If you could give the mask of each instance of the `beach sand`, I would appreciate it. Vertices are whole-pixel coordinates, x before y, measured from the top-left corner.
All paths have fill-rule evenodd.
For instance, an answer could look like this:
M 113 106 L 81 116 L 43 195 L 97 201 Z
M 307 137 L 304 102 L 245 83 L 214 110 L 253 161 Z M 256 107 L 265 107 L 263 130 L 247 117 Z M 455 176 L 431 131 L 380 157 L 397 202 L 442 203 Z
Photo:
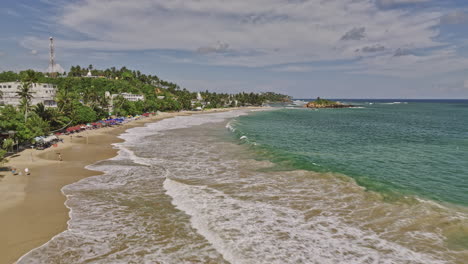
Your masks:
M 182 115 L 186 115 L 219 111 L 226 111 L 226 109 L 217 109 L 212 111 L 192 112 L 162 113 L 156 116 L 136 120 L 119 127 L 105 128 L 81 132 L 72 136 L 61 136 L 65 143 L 59 143 L 57 147 L 52 147 L 46 150 L 25 150 L 15 157 L 12 157 L 7 165 L 18 169 L 23 175 L 14 175 L 10 172 L 1 171 L 0 175 L 4 176 L 0 181 L 0 264 L 8 264 L 13 263 L 23 255 L 33 249 L 47 242 L 53 237 L 67 228 L 68 215 L 69 211 L 64 204 L 66 198 L 61 191 L 62 187 L 90 176 L 99 175 L 100 172 L 87 170 L 84 167 L 95 162 L 113 157 L 118 153 L 110 144 L 122 141 L 117 137 L 129 128 L 139 126 L 162 119 Z M 30 175 L 25 175 L 24 170 L 29 167 Z M 63 161 L 59 161 L 57 153 L 61 153 Z

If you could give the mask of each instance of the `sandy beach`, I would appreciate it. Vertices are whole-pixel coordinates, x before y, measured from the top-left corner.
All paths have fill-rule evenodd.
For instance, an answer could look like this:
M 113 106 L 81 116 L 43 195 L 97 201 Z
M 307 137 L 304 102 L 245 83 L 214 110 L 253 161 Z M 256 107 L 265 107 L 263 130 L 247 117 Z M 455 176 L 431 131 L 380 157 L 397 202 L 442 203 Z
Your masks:
M 44 150 L 28 149 L 12 157 L 6 166 L 18 168 L 22 175 L 14 175 L 10 172 L 1 171 L 0 187 L 0 264 L 14 263 L 20 257 L 29 251 L 43 244 L 62 231 L 66 230 L 69 212 L 64 203 L 66 198 L 61 191 L 62 187 L 90 176 L 99 175 L 100 172 L 87 170 L 84 166 L 115 156 L 117 152 L 110 144 L 120 142 L 118 136 L 127 129 L 166 118 L 182 115 L 186 115 L 230 110 L 234 109 L 217 109 L 200 112 L 190 112 L 162 113 L 156 116 L 136 120 L 121 126 L 86 131 L 68 136 L 60 136 L 65 142 Z M 29 168 L 30 175 L 25 175 L 24 169 Z M 58 161 L 58 153 L 62 155 L 63 161 Z

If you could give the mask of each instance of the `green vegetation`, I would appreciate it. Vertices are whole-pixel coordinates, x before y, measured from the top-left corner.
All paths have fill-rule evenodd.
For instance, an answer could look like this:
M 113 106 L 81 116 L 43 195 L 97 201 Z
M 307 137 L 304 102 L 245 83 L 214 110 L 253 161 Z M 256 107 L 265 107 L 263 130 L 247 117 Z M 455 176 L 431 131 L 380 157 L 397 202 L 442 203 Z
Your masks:
M 3 164 L 5 161 L 4 157 L 6 153 L 6 150 L 2 149 L 0 149 L 0 166 L 3 165 Z
M 0 82 L 21 82 L 21 87 L 16 93 L 21 99 L 21 105 L 17 108 L 7 105 L 0 108 L 0 132 L 15 131 L 14 142 L 19 143 L 30 142 L 35 136 L 41 136 L 68 126 L 91 122 L 114 115 L 119 116 L 136 115 L 148 112 L 190 110 L 202 105 L 204 109 L 240 106 L 259 106 L 265 103 L 286 101 L 291 100 L 289 96 L 273 93 L 240 93 L 236 94 L 201 92 L 203 100 L 197 101 L 197 93 L 180 88 L 177 84 L 165 81 L 154 75 L 143 74 L 139 71 L 133 71 L 123 67 L 119 69 L 114 67 L 103 70 L 95 69 L 91 64 L 86 68 L 79 66 L 73 66 L 67 74 L 52 76 L 31 70 L 24 71 L 17 73 L 10 71 L 0 73 Z M 31 105 L 33 83 L 50 83 L 58 87 L 55 97 L 57 108 L 46 108 L 43 104 Z M 133 102 L 124 99 L 121 93 L 127 93 L 144 95 L 145 100 Z M 85 77 L 89 70 L 94 77 Z M 118 95 L 111 99 L 110 94 Z
M 306 107 L 311 108 L 343 108 L 354 107 L 351 105 L 346 105 L 339 102 L 331 101 L 332 100 L 321 99 L 319 96 L 315 101 L 309 102 L 310 103 L 306 104 Z
M 335 105 L 339 105 L 341 103 L 338 103 L 338 102 L 325 99 L 321 99 L 320 97 L 316 97 L 318 98 L 314 101 L 313 101 L 316 105 L 329 106 Z

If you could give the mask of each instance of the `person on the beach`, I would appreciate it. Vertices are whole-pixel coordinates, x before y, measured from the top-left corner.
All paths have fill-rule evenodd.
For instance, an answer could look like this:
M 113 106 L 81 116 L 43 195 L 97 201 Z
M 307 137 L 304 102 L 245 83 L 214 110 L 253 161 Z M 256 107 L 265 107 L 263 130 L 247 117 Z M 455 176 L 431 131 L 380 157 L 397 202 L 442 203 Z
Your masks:
M 30 169 L 26 168 L 24 169 L 25 175 L 30 175 L 29 170 Z
M 62 158 L 61 153 L 58 153 L 58 157 L 59 161 L 62 161 Z
M 17 175 L 18 173 L 17 174 L 17 169 L 16 168 L 12 168 L 11 172 L 12 172 L 13 175 Z

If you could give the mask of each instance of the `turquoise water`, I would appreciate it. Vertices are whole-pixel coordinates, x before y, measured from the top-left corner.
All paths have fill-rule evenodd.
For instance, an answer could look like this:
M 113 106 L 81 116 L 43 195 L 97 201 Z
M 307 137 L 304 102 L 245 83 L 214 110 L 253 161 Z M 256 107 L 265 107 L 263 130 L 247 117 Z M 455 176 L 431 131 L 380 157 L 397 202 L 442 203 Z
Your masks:
M 465 168 L 463 122 L 463 105 L 410 105 L 370 105 L 366 108 L 316 111 L 304 109 L 287 109 L 265 112 L 242 110 L 170 118 L 130 129 L 120 136 L 125 141 L 115 144 L 119 155 L 87 167 L 104 173 L 64 187 L 61 192 L 67 196 L 66 205 L 70 210 L 68 229 L 21 258 L 18 263 L 231 263 L 239 264 L 310 263 L 371 263 L 466 264 L 468 257 L 468 208 L 461 206 L 442 206 L 438 203 L 406 198 L 388 201 L 381 198 L 411 194 L 461 204 L 466 200 L 462 179 Z M 358 179 L 359 183 L 379 192 L 370 192 L 357 185 L 351 178 L 334 173 L 322 173 L 317 171 L 340 172 Z
M 275 162 L 278 170 L 287 169 L 302 169 L 321 172 L 334 172 L 344 174 L 355 179 L 357 183 L 370 190 L 379 192 L 389 199 L 410 195 L 459 205 L 468 206 L 468 101 L 450 102 L 437 101 L 429 102 L 412 102 L 405 103 L 377 102 L 370 104 L 366 102 L 353 102 L 363 108 L 341 109 L 324 109 L 316 110 L 300 108 L 260 112 L 238 118 L 230 125 L 236 129 L 236 136 L 248 136 L 244 141 L 251 143 L 254 149 L 264 158 Z

